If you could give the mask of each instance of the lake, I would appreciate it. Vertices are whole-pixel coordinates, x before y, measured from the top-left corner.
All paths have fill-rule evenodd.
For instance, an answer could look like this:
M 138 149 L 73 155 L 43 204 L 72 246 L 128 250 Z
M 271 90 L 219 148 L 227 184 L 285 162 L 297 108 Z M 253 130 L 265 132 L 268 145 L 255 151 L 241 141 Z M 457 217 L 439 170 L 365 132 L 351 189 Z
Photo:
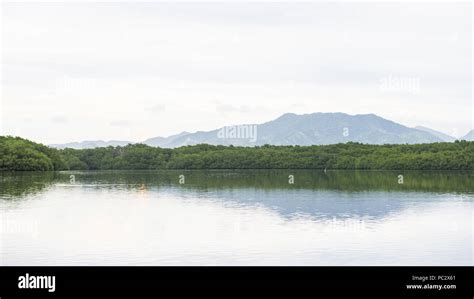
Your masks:
M 360 171 L 278 170 L 242 170 L 174 171 L 88 171 L 32 173 L 0 173 L 0 265 L 7 265 L 473 265 L 474 172 Z

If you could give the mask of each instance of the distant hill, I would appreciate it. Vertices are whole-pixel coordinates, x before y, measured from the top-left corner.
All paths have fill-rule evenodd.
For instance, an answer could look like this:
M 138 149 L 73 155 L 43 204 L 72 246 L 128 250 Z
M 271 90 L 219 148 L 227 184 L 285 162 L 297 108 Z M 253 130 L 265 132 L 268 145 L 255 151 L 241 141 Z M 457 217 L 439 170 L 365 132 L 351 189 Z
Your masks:
M 469 141 L 474 141 L 474 130 L 469 131 L 465 136 L 464 136 L 458 139 Z
M 117 141 L 113 140 L 109 141 L 97 140 L 92 141 L 73 142 L 62 144 L 50 144 L 49 146 L 60 149 L 68 148 L 79 149 L 98 148 L 103 147 L 114 146 L 125 146 L 129 144 L 133 144 L 136 142 L 126 141 Z M 189 134 L 191 134 L 187 132 L 182 132 L 182 133 L 174 135 L 167 137 L 157 137 L 148 139 L 141 143 L 151 146 L 160 147 L 165 147 L 163 148 L 170 147 L 167 145 L 176 138 Z
M 441 139 L 446 142 L 452 142 L 457 139 L 456 138 L 452 136 L 446 134 L 429 128 L 421 126 L 416 126 L 415 129 L 430 133 L 435 136 L 439 137 Z
M 191 133 L 178 137 L 167 143 L 167 147 L 176 147 L 206 143 L 214 145 L 254 146 L 267 144 L 276 145 L 316 145 L 342 143 L 350 141 L 373 144 L 401 144 L 406 143 L 410 144 L 421 143 L 442 142 L 443 139 L 431 133 L 407 127 L 372 114 L 358 115 L 350 115 L 342 113 L 317 113 L 300 115 L 288 113 L 272 121 L 257 125 L 241 125 L 245 128 L 256 128 L 257 135 L 256 140 L 251 140 L 253 136 L 247 136 L 250 138 L 223 138 L 218 134 L 231 126 L 212 131 Z
M 167 137 L 157 137 L 148 139 L 143 142 L 143 143 L 151 146 L 164 147 L 169 147 L 168 145 L 176 139 L 183 136 L 190 134 L 189 132 L 185 132 L 184 130 L 184 132 L 174 135 Z
M 95 148 L 113 146 L 125 146 L 129 144 L 133 144 L 133 142 L 125 141 L 114 141 L 116 140 L 108 141 L 96 140 L 94 141 L 90 141 L 74 142 L 62 144 L 50 144 L 49 146 L 60 149 L 68 148 L 79 149 Z
M 350 115 L 343 113 L 316 113 L 299 115 L 291 113 L 287 113 L 274 120 L 261 124 L 247 124 L 235 126 L 229 126 L 210 131 L 201 131 L 193 133 L 185 132 L 167 137 L 157 137 L 148 139 L 143 142 L 148 145 L 166 148 L 171 148 L 204 143 L 214 145 L 258 146 L 267 144 L 276 145 L 320 145 L 351 142 L 357 142 L 371 144 L 408 144 L 442 142 L 455 139 L 450 136 L 424 127 L 410 128 L 373 114 Z M 87 141 L 78 143 L 71 143 L 51 146 L 59 148 L 71 147 L 76 148 L 85 148 L 124 145 L 132 142 L 122 141 Z

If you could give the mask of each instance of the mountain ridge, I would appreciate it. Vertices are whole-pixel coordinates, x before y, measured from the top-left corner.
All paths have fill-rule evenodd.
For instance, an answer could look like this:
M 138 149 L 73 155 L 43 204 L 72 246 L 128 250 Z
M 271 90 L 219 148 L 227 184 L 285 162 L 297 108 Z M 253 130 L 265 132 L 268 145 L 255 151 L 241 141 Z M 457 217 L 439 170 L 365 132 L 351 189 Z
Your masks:
M 186 131 L 166 137 L 152 137 L 140 143 L 166 148 L 172 148 L 203 143 L 214 145 L 257 146 L 266 144 L 277 145 L 319 145 L 352 142 L 356 142 L 372 144 L 399 144 L 406 143 L 411 144 L 422 143 L 445 142 L 447 137 L 453 137 L 425 127 L 411 128 L 376 115 L 372 113 L 351 115 L 340 112 L 325 113 L 320 112 L 304 114 L 286 113 L 277 118 L 260 124 L 249 124 L 233 126 L 227 126 L 209 131 L 199 131 L 192 133 Z M 76 147 L 100 145 L 96 147 L 132 144 L 137 142 L 119 141 L 102 142 L 98 141 L 85 141 L 62 144 L 50 145 L 59 148 L 64 148 L 71 145 Z
M 125 146 L 129 144 L 133 144 L 134 142 L 127 141 L 109 140 L 111 141 L 95 140 L 87 140 L 83 141 L 77 142 L 72 142 L 61 144 L 50 144 L 49 146 L 60 149 L 69 148 L 81 149 L 90 148 L 104 147 L 111 146 Z
M 472 130 L 470 130 L 467 134 L 460 138 L 462 140 L 470 141 L 474 141 L 474 129 Z
M 452 142 L 456 140 L 456 138 L 447 134 L 422 126 L 416 126 L 415 129 L 423 131 L 430 133 L 435 136 L 439 137 L 441 139 L 446 142 Z

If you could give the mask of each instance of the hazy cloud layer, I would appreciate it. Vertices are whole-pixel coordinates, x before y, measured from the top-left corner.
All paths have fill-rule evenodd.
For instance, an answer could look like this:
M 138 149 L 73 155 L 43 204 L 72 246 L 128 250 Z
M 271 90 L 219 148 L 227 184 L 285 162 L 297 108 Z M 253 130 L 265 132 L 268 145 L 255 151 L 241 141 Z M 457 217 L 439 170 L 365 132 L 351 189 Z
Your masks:
M 17 4 L 3 4 L 3 61 L 2 134 L 18 134 L 44 143 L 58 143 L 77 140 L 113 139 L 137 141 L 156 136 L 166 136 L 183 131 L 208 130 L 231 124 L 264 122 L 287 112 L 302 113 L 338 111 L 349 113 L 374 113 L 410 126 L 421 125 L 459 136 L 464 134 L 472 127 L 472 8 L 470 3 L 401 3 L 397 4 L 355 3 L 245 3 L 239 4 L 195 3 L 89 3 L 79 4 Z

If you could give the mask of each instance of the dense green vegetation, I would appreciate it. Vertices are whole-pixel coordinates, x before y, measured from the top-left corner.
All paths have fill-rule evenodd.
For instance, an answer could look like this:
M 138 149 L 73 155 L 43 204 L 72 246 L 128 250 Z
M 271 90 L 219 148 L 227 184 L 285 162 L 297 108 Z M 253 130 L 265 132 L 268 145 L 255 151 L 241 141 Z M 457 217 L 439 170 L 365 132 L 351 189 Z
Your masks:
M 124 169 L 310 169 L 383 169 L 454 170 L 474 170 L 474 142 L 458 141 L 451 143 L 438 143 L 407 145 L 374 145 L 351 143 L 320 146 L 267 146 L 255 147 L 214 146 L 205 144 L 169 149 L 158 148 L 140 144 L 129 145 L 124 147 L 111 147 L 79 150 L 71 149 L 58 150 L 17 137 L 0 137 L 0 170 L 101 170 Z
M 17 137 L 8 137 L 0 136 L 0 170 L 35 170 L 44 171 L 68 169 L 68 165 L 64 160 L 61 154 L 58 150 L 24 139 Z

